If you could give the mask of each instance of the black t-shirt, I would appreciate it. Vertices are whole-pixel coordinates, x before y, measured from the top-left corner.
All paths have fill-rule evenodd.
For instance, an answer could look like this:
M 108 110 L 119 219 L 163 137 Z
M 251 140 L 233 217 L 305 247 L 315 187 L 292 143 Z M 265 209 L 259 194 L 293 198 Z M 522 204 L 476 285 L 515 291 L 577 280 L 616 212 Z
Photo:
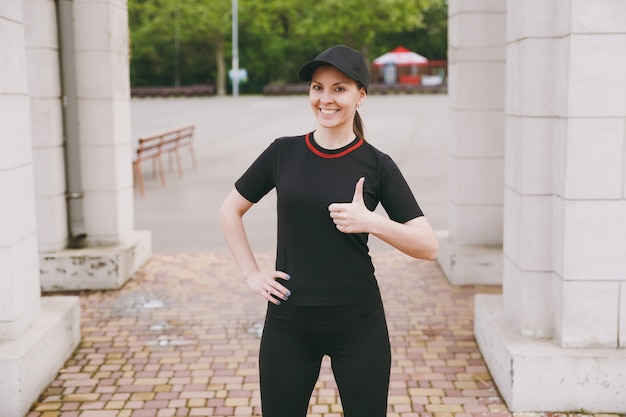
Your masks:
M 334 150 L 323 149 L 314 140 L 312 134 L 276 139 L 253 163 L 235 184 L 236 188 L 244 198 L 255 203 L 271 190 L 276 187 L 278 223 L 276 269 L 288 273 L 292 279 L 280 282 L 293 292 L 286 303 L 293 305 L 322 306 L 352 304 L 370 301 L 380 296 L 367 243 L 368 234 L 345 234 L 337 230 L 328 210 L 330 203 L 351 203 L 357 181 L 364 176 L 364 202 L 372 212 L 380 202 L 391 220 L 403 223 L 423 215 L 405 179 L 391 158 L 360 138 L 342 148 Z

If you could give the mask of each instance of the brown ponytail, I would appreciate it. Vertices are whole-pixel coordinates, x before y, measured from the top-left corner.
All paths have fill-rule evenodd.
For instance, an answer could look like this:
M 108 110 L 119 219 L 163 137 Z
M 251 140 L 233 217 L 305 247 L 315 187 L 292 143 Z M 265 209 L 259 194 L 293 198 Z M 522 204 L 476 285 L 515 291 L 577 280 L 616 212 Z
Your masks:
M 358 111 L 358 105 L 354 116 L 353 125 L 353 130 L 356 135 L 360 138 L 364 140 L 365 140 L 364 133 L 364 124 L 362 119 Z M 355 80 L 355 81 L 360 89 L 364 88 L 367 94 L 367 90 L 364 85 L 360 82 Z
M 364 128 L 362 119 L 358 111 L 358 109 L 355 113 L 353 123 L 353 130 L 356 135 L 364 140 L 365 140 L 364 133 Z

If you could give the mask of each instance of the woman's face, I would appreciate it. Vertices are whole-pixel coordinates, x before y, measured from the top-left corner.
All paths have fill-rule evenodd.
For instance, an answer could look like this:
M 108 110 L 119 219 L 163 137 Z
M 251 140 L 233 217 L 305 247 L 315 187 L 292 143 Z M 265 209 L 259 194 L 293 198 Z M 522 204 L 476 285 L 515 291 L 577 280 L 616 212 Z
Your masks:
M 354 116 L 357 108 L 366 97 L 365 89 L 359 86 L 357 82 L 353 80 L 334 67 L 329 65 L 320 67 L 314 71 L 310 85 L 309 94 L 309 100 L 314 114 L 320 126 L 327 128 L 344 128 L 352 130 Z

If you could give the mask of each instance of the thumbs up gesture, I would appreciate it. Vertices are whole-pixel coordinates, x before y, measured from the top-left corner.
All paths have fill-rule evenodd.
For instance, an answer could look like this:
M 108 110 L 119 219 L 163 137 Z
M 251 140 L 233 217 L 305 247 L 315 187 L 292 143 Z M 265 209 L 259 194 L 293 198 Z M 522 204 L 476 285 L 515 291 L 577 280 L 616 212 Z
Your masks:
M 365 206 L 363 194 L 363 187 L 365 180 L 364 176 L 356 183 L 354 195 L 351 203 L 331 203 L 328 208 L 331 216 L 338 230 L 344 233 L 364 233 L 368 232 L 367 227 L 369 217 L 373 213 Z

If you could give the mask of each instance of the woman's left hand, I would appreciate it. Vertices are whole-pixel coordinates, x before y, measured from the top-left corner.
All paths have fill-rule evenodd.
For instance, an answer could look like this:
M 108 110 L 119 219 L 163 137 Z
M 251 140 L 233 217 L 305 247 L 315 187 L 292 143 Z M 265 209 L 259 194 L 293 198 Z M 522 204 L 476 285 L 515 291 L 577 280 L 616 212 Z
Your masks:
M 367 224 L 372 212 L 365 206 L 363 194 L 364 176 L 356 183 L 353 199 L 351 203 L 331 203 L 328 208 L 331 216 L 338 230 L 344 233 L 364 233 L 368 232 Z

